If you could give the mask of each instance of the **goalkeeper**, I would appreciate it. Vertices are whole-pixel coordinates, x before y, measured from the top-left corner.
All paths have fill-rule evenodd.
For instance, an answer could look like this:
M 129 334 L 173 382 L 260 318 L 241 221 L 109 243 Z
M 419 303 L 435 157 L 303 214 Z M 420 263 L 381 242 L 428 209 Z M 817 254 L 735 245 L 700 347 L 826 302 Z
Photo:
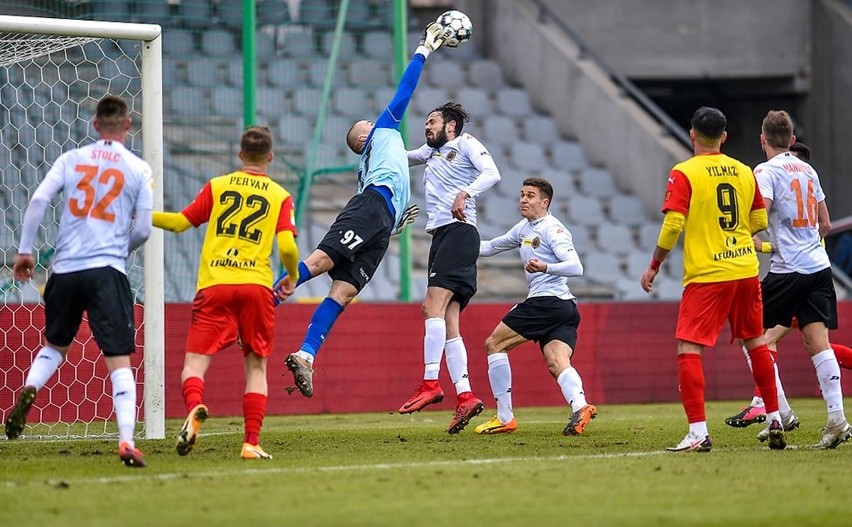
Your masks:
M 318 306 L 313 314 L 300 349 L 286 358 L 285 365 L 293 373 L 297 389 L 307 398 L 313 395 L 313 363 L 319 349 L 338 317 L 371 279 L 389 246 L 391 236 L 402 231 L 406 224 L 412 222 L 418 211 L 416 207 L 405 208 L 410 196 L 410 181 L 407 153 L 399 131 L 399 126 L 419 80 L 423 66 L 430 53 L 441 47 L 451 30 L 433 22 L 425 29 L 423 38 L 401 79 L 395 95 L 375 123 L 364 120 L 354 123 L 347 134 L 347 144 L 352 151 L 361 156 L 358 174 L 358 191 L 339 214 L 318 246 L 308 258 L 299 264 L 299 276 L 296 286 L 327 272 L 333 281 L 328 295 Z M 291 294 L 281 287 L 287 278 L 283 274 L 274 285 L 277 301 L 286 299 Z

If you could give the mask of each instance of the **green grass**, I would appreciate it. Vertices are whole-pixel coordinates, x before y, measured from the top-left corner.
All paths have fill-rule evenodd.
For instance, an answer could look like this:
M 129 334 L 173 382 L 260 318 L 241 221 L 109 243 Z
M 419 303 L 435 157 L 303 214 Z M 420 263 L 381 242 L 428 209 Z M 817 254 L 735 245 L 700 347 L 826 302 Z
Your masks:
M 144 469 L 125 468 L 118 460 L 114 440 L 54 441 L 0 441 L 0 500 L 4 525 L 204 526 L 427 525 L 632 526 L 843 525 L 848 517 L 846 498 L 852 485 L 852 443 L 831 451 L 809 450 L 826 418 L 822 400 L 793 400 L 803 427 L 787 436 L 793 448 L 782 452 L 771 451 L 754 439 L 759 424 L 742 430 L 727 427 L 722 420 L 738 410 L 737 402 L 708 403 L 708 419 L 715 447 L 710 454 L 663 452 L 686 434 L 686 422 L 680 404 L 603 405 L 583 437 L 562 437 L 567 412 L 561 408 L 518 408 L 515 413 L 521 427 L 514 435 L 481 437 L 472 428 L 491 415 L 488 410 L 457 437 L 446 434 L 450 412 L 423 412 L 411 416 L 368 414 L 267 417 L 261 443 L 276 459 L 269 461 L 241 461 L 242 418 L 210 418 L 193 453 L 183 458 L 174 453 L 174 439 L 181 422 L 167 423 L 167 441 L 139 440 L 149 466 Z

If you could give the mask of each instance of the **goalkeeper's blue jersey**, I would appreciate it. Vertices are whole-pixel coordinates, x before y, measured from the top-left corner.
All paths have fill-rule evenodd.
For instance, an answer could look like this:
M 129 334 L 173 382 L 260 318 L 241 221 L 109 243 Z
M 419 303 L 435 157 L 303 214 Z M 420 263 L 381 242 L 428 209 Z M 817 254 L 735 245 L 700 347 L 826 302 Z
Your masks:
M 362 193 L 367 186 L 385 186 L 391 190 L 391 202 L 395 212 L 394 224 L 399 222 L 410 198 L 410 182 L 407 152 L 398 130 L 390 128 L 381 128 L 375 127 L 371 133 L 371 137 L 366 144 L 360 160 L 358 193 Z
M 394 210 L 394 224 L 399 223 L 410 198 L 410 179 L 407 152 L 398 128 L 417 85 L 426 57 L 416 52 L 401 78 L 396 92 L 393 98 L 376 121 L 367 139 L 361 156 L 358 174 L 358 193 L 362 192 L 369 186 L 384 187 L 390 190 L 390 204 Z

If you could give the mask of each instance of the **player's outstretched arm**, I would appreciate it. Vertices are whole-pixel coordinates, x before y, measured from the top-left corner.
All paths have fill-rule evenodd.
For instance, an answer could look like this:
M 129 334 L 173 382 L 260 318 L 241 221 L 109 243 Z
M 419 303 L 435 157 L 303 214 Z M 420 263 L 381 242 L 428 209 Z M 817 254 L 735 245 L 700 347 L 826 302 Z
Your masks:
M 180 212 L 165 212 L 153 211 L 152 218 L 153 226 L 156 227 L 178 233 L 185 231 L 192 226 L 191 222 Z

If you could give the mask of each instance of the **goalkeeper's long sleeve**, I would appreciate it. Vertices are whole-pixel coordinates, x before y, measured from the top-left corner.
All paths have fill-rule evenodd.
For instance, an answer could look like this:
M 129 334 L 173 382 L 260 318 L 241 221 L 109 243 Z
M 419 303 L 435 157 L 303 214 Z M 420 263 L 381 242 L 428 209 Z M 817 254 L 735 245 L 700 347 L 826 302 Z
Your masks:
M 393 98 L 377 120 L 374 126 L 376 128 L 387 128 L 398 129 L 401 121 L 409 104 L 419 80 L 424 65 L 426 60 L 426 53 L 423 53 L 418 47 L 418 51 L 412 58 L 402 76 L 395 94 Z

